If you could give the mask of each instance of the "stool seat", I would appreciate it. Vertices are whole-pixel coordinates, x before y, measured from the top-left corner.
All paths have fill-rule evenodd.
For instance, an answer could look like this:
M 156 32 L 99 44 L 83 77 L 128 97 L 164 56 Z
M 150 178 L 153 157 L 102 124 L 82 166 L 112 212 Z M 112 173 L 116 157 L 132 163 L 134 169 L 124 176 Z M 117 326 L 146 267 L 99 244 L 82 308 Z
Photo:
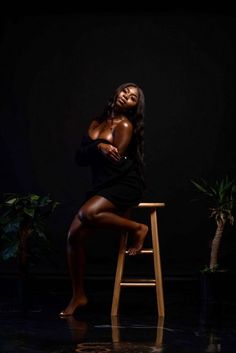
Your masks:
M 142 208 L 148 210 L 150 219 L 149 219 L 151 226 L 148 233 L 151 233 L 152 241 L 152 248 L 143 248 L 137 256 L 142 255 L 147 255 L 151 254 L 153 257 L 153 259 L 155 278 L 153 279 L 136 278 L 128 279 L 123 278 L 124 267 L 125 263 L 125 258 L 128 253 L 127 246 L 128 232 L 124 232 L 121 234 L 120 245 L 117 263 L 113 296 L 111 314 L 113 316 L 117 316 L 119 308 L 120 296 L 121 287 L 156 287 L 157 312 L 159 317 L 164 317 L 164 300 L 162 280 L 161 262 L 160 258 L 159 239 L 158 231 L 157 214 L 157 208 L 165 207 L 165 203 L 143 202 L 136 206 L 135 208 Z
M 136 208 L 154 208 L 161 207 L 165 207 L 165 203 L 150 203 L 142 202 L 144 203 L 139 203 L 137 207 L 136 205 Z

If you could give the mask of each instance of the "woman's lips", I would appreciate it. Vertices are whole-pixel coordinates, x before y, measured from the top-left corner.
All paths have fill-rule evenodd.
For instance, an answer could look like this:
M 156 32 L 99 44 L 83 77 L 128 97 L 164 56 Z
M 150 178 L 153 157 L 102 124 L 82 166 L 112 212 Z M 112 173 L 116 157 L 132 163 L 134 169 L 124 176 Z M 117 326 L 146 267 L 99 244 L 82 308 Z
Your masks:
M 120 98 L 118 100 L 121 104 L 125 104 L 125 101 Z

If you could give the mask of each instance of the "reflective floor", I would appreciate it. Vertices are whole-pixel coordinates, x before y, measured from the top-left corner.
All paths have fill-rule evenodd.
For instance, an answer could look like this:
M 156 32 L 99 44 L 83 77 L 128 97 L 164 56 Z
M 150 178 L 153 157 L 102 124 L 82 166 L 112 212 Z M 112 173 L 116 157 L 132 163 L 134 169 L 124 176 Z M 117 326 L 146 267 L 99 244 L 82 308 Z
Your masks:
M 100 280 L 92 280 L 87 282 L 87 292 L 89 299 L 89 304 L 82 309 L 77 311 L 74 316 L 63 320 L 57 315 L 65 306 L 69 298 L 69 291 L 67 286 L 53 285 L 52 281 L 39 283 L 36 287 L 33 283 L 30 289 L 30 296 L 24 304 L 15 301 L 14 288 L 6 283 L 1 291 L 0 316 L 0 353 L 39 353 L 44 352 L 53 353 L 90 352 L 131 352 L 135 353 L 156 352 L 176 353 L 225 352 L 236 352 L 236 302 L 233 294 L 227 291 L 222 299 L 212 302 L 206 303 L 201 297 L 198 281 L 194 280 L 178 281 L 174 280 L 164 281 L 165 307 L 165 318 L 158 318 L 154 292 L 153 288 L 144 288 L 136 289 L 132 288 L 122 289 L 119 316 L 115 317 L 110 317 L 113 283 Z

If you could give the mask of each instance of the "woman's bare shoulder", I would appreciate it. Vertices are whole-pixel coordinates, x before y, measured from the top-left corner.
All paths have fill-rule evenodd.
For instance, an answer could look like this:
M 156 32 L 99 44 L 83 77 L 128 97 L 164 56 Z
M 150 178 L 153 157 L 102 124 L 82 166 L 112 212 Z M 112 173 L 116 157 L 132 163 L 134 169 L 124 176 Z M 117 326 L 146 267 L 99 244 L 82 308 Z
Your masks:
M 88 126 L 89 129 L 92 129 L 98 126 L 99 124 L 98 120 L 96 118 L 92 118 L 89 123 Z
M 133 128 L 133 125 L 130 120 L 126 117 L 125 116 L 118 122 L 117 127 L 118 129 L 122 129 L 131 130 L 132 132 Z

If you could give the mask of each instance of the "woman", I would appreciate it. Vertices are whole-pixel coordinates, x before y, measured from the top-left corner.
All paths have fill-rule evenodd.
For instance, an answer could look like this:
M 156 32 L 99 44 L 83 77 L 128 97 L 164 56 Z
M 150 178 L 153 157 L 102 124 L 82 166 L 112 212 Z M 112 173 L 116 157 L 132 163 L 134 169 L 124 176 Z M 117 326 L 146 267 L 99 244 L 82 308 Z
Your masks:
M 113 96 L 109 99 L 102 115 L 92 120 L 76 154 L 76 161 L 81 166 L 90 166 L 92 177 L 92 188 L 87 192 L 86 197 L 74 218 L 69 228 L 67 245 L 68 265 L 72 281 L 73 293 L 71 301 L 65 310 L 60 313 L 61 317 L 72 315 L 76 309 L 87 303 L 87 298 L 85 294 L 83 281 L 85 260 L 84 247 L 84 238 L 95 228 L 111 228 L 126 231 L 133 236 L 133 243 L 128 250 L 128 255 L 136 255 L 142 248 L 148 229 L 147 225 L 128 219 L 126 212 L 132 207 L 138 205 L 142 198 L 145 189 L 143 161 L 143 149 L 144 111 L 145 104 L 143 90 L 134 83 L 125 83 L 118 87 Z

